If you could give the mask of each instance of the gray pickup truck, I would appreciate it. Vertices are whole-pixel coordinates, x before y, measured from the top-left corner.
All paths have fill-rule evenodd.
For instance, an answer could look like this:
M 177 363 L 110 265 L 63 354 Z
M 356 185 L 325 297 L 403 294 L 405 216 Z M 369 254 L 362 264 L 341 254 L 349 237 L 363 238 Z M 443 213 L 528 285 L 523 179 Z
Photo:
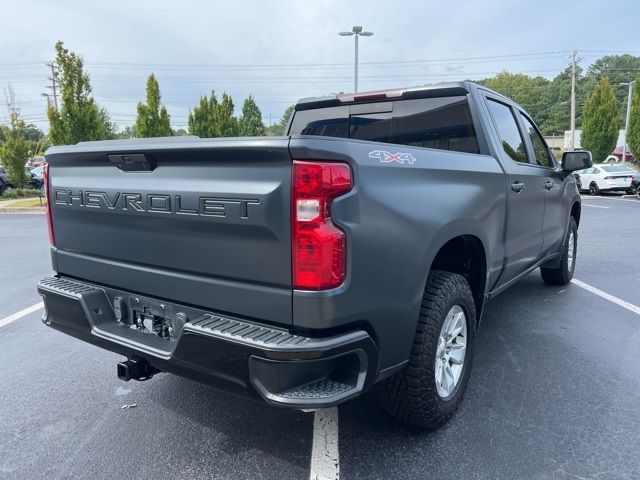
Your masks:
M 50 148 L 46 155 L 52 265 L 56 275 L 42 280 L 37 287 L 47 308 L 42 322 L 59 331 L 127 357 L 116 368 L 121 380 L 145 380 L 162 371 L 176 374 L 279 407 L 310 410 L 342 404 L 375 386 L 386 409 L 403 421 L 432 429 L 444 423 L 457 410 L 471 372 L 476 333 L 487 301 L 539 266 L 547 284 L 566 284 L 574 272 L 581 205 L 572 171 L 592 165 L 589 152 L 567 152 L 558 166 L 530 116 L 509 99 L 473 83 L 461 82 L 435 86 L 308 99 L 298 102 L 285 137 L 217 139 L 171 138 L 97 142 Z

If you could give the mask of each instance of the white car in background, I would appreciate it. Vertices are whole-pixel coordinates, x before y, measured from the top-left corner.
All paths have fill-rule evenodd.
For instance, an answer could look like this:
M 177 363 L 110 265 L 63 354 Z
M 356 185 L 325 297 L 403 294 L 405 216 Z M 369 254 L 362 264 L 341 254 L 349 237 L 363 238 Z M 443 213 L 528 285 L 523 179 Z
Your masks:
M 603 191 L 623 191 L 627 193 L 632 193 L 631 188 L 631 182 L 633 177 L 637 172 L 628 166 L 619 164 L 599 164 L 587 169 L 580 170 L 574 173 L 578 182 L 578 187 L 581 192 L 587 190 L 592 195 L 596 195 Z

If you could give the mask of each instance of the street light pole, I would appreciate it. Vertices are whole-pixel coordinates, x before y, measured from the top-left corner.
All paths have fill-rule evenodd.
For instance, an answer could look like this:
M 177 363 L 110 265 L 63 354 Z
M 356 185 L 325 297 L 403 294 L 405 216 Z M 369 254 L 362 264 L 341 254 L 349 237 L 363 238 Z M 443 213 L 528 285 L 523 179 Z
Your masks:
M 354 70 L 354 93 L 357 93 L 358 89 L 358 39 L 359 35 L 357 32 L 354 36 L 355 44 L 355 49 Z
M 354 71 L 354 93 L 358 93 L 358 36 L 372 36 L 374 32 L 363 31 L 363 26 L 353 26 L 352 31 L 339 32 L 340 36 L 355 36 L 355 48 Z
M 623 138 L 622 153 L 621 160 L 623 164 L 625 161 L 626 154 L 627 138 L 630 120 L 630 115 L 632 99 L 633 84 L 635 83 L 635 80 L 627 83 L 620 83 L 621 86 L 628 86 L 628 98 L 626 115 L 625 126 L 625 133 Z

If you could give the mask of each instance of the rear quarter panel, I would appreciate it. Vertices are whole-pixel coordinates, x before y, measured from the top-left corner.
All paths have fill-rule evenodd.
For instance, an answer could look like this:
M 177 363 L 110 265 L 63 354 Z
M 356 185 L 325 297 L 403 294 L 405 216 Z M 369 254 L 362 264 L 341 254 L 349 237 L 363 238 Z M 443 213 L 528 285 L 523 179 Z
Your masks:
M 346 281 L 338 288 L 323 292 L 293 291 L 293 323 L 296 328 L 308 330 L 333 328 L 348 324 L 360 324 L 369 329 L 380 346 L 380 369 L 391 368 L 407 359 L 415 332 L 419 310 L 429 268 L 440 247 L 457 235 L 475 235 L 483 243 L 487 259 L 487 289 L 496 280 L 502 268 L 505 213 L 505 179 L 501 168 L 495 159 L 489 156 L 350 140 L 304 137 L 293 137 L 290 144 L 291 157 L 295 159 L 338 160 L 349 162 L 353 170 L 355 187 L 351 192 L 333 202 L 332 219 L 347 233 L 348 251 L 348 271 Z M 408 153 L 416 160 L 411 163 L 394 161 L 387 163 L 368 155 L 375 150 L 383 150 L 393 153 Z

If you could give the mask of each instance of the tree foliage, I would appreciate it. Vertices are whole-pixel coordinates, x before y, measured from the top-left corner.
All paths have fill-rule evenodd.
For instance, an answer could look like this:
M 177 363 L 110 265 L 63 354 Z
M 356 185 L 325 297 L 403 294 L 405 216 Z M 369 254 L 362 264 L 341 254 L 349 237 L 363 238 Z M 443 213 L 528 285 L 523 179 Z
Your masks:
M 261 136 L 265 135 L 265 127 L 262 121 L 262 114 L 260 110 L 252 96 L 250 96 L 243 102 L 242 115 L 239 121 L 239 136 Z
M 495 76 L 482 82 L 487 87 L 510 98 L 524 108 L 537 122 L 542 124 L 546 120 L 547 112 L 546 106 L 543 101 L 544 93 L 550 82 L 546 79 L 542 77 L 533 77 L 523 74 L 515 74 L 504 71 Z
M 107 139 L 112 137 L 114 128 L 105 109 L 99 107 L 92 96 L 92 91 L 88 74 L 84 72 L 84 62 L 82 57 L 66 49 L 60 40 L 55 44 L 57 68 L 54 73 L 58 82 L 60 94 L 60 109 L 56 110 L 55 106 L 49 101 L 47 108 L 47 114 L 50 126 L 49 139 L 52 145 L 73 144 L 82 141 Z
M 218 129 L 216 121 L 216 112 L 218 104 L 214 90 L 208 99 L 206 95 L 201 96 L 198 105 L 189 112 L 188 125 L 189 134 L 197 136 L 201 138 L 210 138 L 218 136 Z
M 590 65 L 587 71 L 588 74 L 586 80 L 590 91 L 595 89 L 598 82 L 605 76 L 609 78 L 610 84 L 614 87 L 618 108 L 618 115 L 619 121 L 618 125 L 624 125 L 626 117 L 627 94 L 628 92 L 627 88 L 619 85 L 621 83 L 627 83 L 632 81 L 640 71 L 640 57 L 627 54 L 621 55 L 607 55 L 600 58 Z
M 267 134 L 274 136 L 280 136 L 284 135 L 287 126 L 290 118 L 294 111 L 294 105 L 290 105 L 284 112 L 281 118 L 276 124 L 272 125 L 267 128 Z
M 161 96 L 158 81 L 153 73 L 147 78 L 146 91 L 146 102 L 139 102 L 137 106 L 137 116 L 134 128 L 136 137 L 146 138 L 153 137 L 171 136 L 173 132 L 170 125 L 170 117 L 165 106 L 161 104 Z
M 234 105 L 230 96 L 225 93 L 223 93 L 221 102 L 216 107 L 214 116 L 216 125 L 217 126 L 218 136 L 223 137 L 229 137 L 238 136 L 238 120 L 233 116 L 234 110 Z
M 640 75 L 638 75 L 633 85 L 632 100 L 630 115 L 629 130 L 626 135 L 627 143 L 629 146 L 636 159 L 640 159 Z
M 25 164 L 29 157 L 29 143 L 25 138 L 25 124 L 20 116 L 19 111 L 11 105 L 9 107 L 9 125 L 2 127 L 4 141 L 0 149 L 0 156 L 8 178 L 12 185 L 18 188 L 26 187 L 28 183 L 28 179 L 25 169 Z
M 549 83 L 543 91 L 542 102 L 545 113 L 541 119 L 533 117 L 544 134 L 557 134 L 561 135 L 570 128 L 570 108 L 571 86 L 571 67 L 569 66 Z M 576 71 L 577 78 L 576 87 L 576 126 L 582 125 L 582 114 L 587 94 L 587 83 L 585 79 L 582 75 L 582 70 L 579 66 Z
M 594 91 L 588 98 L 585 104 L 583 115 L 582 134 L 581 143 L 583 148 L 592 152 L 594 160 L 601 162 L 615 149 L 618 135 L 618 119 L 616 99 L 615 93 L 609 81 L 609 77 L 603 77 Z

